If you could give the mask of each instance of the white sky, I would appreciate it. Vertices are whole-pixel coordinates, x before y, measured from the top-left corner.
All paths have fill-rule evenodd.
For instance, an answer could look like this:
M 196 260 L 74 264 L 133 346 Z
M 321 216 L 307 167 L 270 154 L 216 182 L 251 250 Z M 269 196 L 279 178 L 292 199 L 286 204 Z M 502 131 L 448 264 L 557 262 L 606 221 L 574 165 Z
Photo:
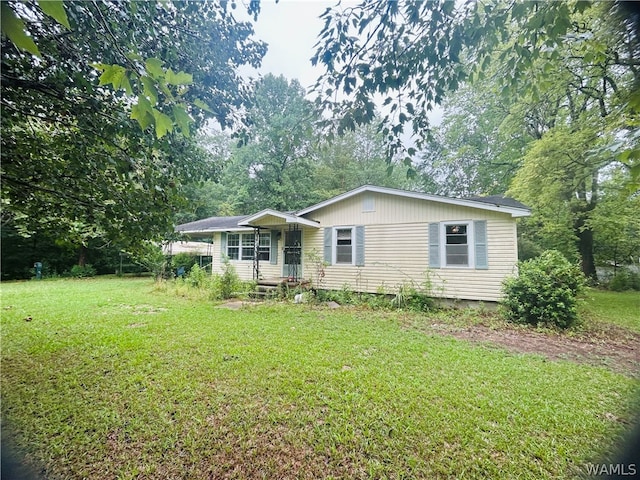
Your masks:
M 314 46 L 325 22 L 318 17 L 328 8 L 336 5 L 337 0 L 281 0 L 277 3 L 273 0 L 261 0 L 261 11 L 254 25 L 256 38 L 265 41 L 268 45 L 268 50 L 263 60 L 259 73 L 264 74 L 284 75 L 288 80 L 297 79 L 308 92 L 322 72 L 322 67 L 313 67 L 310 60 L 315 52 Z M 442 114 L 441 109 L 435 109 L 430 116 L 434 126 L 440 123 Z M 354 0 L 343 0 L 340 5 L 343 7 L 360 3 Z M 246 7 L 239 3 L 237 13 L 238 17 L 242 18 L 242 11 L 246 12 Z
M 310 60 L 315 51 L 313 48 L 324 23 L 319 17 L 327 8 L 336 5 L 336 0 L 280 0 L 276 5 L 275 0 L 262 0 L 261 5 L 261 11 L 254 27 L 256 33 L 255 37 L 268 43 L 268 51 L 264 58 L 259 72 L 263 74 L 270 73 L 277 75 L 283 74 L 288 80 L 297 79 L 306 90 L 311 87 L 322 72 L 321 68 L 312 66 Z

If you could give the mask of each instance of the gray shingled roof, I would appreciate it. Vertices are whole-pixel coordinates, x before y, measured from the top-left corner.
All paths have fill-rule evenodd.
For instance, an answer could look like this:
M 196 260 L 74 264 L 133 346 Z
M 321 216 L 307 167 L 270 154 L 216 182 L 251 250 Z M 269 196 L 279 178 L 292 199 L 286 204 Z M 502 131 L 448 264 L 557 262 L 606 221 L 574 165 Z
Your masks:
M 241 216 L 217 217 L 211 217 L 200 220 L 179 225 L 174 228 L 176 232 L 219 231 L 245 229 L 246 227 L 238 227 L 241 222 L 252 215 L 243 215 Z M 498 195 L 490 196 L 476 196 L 468 197 L 464 200 L 469 200 L 503 207 L 507 207 L 530 210 L 527 206 L 511 198 Z
M 476 196 L 466 197 L 467 200 L 475 201 L 501 206 L 530 210 L 529 207 L 516 200 L 512 198 L 506 197 L 499 195 L 493 195 L 489 196 Z
M 213 231 L 216 230 L 229 230 L 238 229 L 238 223 L 247 218 L 246 214 L 241 216 L 217 217 L 211 217 L 200 220 L 179 225 L 175 227 L 175 232 Z

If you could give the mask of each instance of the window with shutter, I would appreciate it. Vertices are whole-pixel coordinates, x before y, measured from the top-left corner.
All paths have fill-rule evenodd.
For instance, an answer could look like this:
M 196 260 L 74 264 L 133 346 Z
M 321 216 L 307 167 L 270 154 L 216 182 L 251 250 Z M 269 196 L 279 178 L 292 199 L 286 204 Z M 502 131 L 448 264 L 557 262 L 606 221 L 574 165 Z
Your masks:
M 429 224 L 429 267 L 434 268 L 465 268 L 488 269 L 486 225 L 486 221 L 451 221 Z

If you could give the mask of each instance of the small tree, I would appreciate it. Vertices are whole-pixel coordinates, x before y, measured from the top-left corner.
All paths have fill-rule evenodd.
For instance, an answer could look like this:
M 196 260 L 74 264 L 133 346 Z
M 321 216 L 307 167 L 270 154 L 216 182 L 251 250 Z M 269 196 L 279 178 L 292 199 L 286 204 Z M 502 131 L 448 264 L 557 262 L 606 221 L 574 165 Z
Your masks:
M 313 276 L 312 281 L 312 285 L 315 290 L 321 289 L 323 288 L 325 273 L 325 267 L 329 265 L 327 262 L 325 262 L 318 250 L 314 248 L 312 251 L 307 254 L 307 259 L 312 267 Z
M 585 283 L 585 279 L 579 267 L 569 262 L 559 251 L 551 250 L 542 253 L 539 257 L 519 263 L 519 276 L 506 279 L 503 283 L 503 291 L 505 295 L 503 302 L 509 320 L 520 323 L 553 325 L 562 328 L 567 328 L 574 324 L 578 318 L 577 305 L 577 297 L 583 290 Z
M 182 266 L 183 272 L 185 274 L 189 272 L 193 266 L 197 264 L 197 256 L 187 253 L 177 253 L 171 260 L 171 268 L 177 273 Z

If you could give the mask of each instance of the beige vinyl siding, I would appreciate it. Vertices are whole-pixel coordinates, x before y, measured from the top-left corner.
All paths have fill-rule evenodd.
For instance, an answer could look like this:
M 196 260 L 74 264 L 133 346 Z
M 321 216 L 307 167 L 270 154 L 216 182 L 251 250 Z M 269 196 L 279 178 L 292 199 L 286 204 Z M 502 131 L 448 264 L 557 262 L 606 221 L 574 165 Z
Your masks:
M 513 273 L 517 262 L 516 223 L 508 214 L 452 205 L 446 205 L 415 199 L 397 197 L 375 193 L 375 212 L 363 212 L 362 194 L 311 213 L 309 217 L 321 222 L 321 226 L 365 225 L 365 266 L 333 265 L 326 267 L 323 288 L 340 289 L 345 285 L 354 290 L 374 293 L 382 289 L 388 293 L 395 293 L 403 284 L 424 287 L 425 283 L 431 283 L 431 293 L 437 297 L 492 301 L 499 300 L 502 280 Z M 450 268 L 429 269 L 428 256 L 428 224 L 432 222 L 487 220 L 487 230 L 489 269 L 477 270 L 473 268 Z M 323 230 L 306 232 L 305 253 L 315 249 L 321 256 L 323 249 Z
M 373 196 L 375 204 L 375 212 L 363 212 L 363 194 L 357 195 L 305 215 L 309 219 L 319 221 L 321 226 L 386 224 L 408 224 L 412 223 L 470 219 L 479 220 L 488 218 L 494 215 L 511 217 L 511 215 L 455 205 L 437 203 L 423 200 L 378 193 L 366 193 L 369 197 Z

